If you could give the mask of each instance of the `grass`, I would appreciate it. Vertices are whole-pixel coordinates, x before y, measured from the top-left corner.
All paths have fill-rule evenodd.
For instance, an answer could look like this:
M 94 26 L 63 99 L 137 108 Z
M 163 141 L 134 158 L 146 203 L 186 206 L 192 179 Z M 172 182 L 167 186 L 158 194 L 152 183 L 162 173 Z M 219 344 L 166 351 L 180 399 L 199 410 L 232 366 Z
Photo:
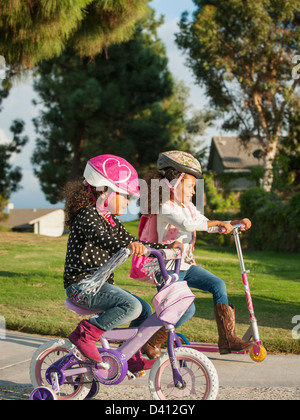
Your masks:
M 67 235 L 60 238 L 49 238 L 27 233 L 0 232 L 0 315 L 4 317 L 8 329 L 55 336 L 67 336 L 81 318 L 64 308 L 65 293 L 62 281 L 64 262 L 67 243 Z M 282 352 L 300 354 L 300 339 L 296 340 L 292 338 L 292 318 L 296 315 L 300 315 L 300 284 L 299 254 L 286 254 L 268 253 L 246 250 L 244 254 L 246 268 L 252 271 L 249 275 L 250 287 L 261 338 L 269 352 Z M 225 249 L 209 246 L 199 237 L 195 252 L 196 262 L 226 281 L 229 300 L 236 306 L 237 332 L 241 337 L 249 326 L 249 319 L 236 251 L 232 248 Z M 217 331 L 213 308 L 212 295 L 193 289 L 196 296 L 196 312 L 195 317 L 179 329 L 191 341 L 217 342 Z M 116 284 L 143 298 L 150 303 L 155 291 L 155 287 L 129 278 L 130 259 L 115 274 Z M 137 222 L 131 222 L 126 225 L 128 230 L 136 235 L 138 227 Z

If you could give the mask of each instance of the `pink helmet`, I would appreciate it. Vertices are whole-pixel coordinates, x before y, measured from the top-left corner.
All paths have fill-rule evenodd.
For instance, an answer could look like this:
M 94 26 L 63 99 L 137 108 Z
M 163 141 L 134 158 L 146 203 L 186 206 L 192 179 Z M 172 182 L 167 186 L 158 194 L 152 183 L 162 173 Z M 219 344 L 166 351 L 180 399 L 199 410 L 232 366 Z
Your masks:
M 95 187 L 101 187 L 106 186 L 110 188 L 115 192 L 126 194 L 138 197 L 140 196 L 139 189 L 138 174 L 131 164 L 124 159 L 120 157 L 108 154 L 104 154 L 93 158 L 88 161 L 84 173 L 84 177 L 87 183 Z

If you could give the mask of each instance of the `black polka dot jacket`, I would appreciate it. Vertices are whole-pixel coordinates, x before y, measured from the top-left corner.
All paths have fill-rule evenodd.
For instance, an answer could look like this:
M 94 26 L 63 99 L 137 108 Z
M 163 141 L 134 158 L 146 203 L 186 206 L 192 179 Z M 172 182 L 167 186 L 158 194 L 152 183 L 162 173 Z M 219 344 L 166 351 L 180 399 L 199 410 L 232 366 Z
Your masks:
M 73 223 L 70 231 L 67 249 L 64 273 L 64 287 L 66 288 L 71 284 L 79 282 L 88 275 L 93 274 L 98 268 L 102 266 L 117 252 L 123 247 L 127 247 L 129 243 L 138 241 L 138 239 L 129 233 L 121 222 L 113 215 L 111 215 L 117 226 L 113 227 L 98 213 L 95 207 L 86 207 L 80 210 Z M 165 249 L 169 246 L 165 245 L 140 241 L 145 245 L 157 249 Z M 107 281 L 114 284 L 113 273 Z

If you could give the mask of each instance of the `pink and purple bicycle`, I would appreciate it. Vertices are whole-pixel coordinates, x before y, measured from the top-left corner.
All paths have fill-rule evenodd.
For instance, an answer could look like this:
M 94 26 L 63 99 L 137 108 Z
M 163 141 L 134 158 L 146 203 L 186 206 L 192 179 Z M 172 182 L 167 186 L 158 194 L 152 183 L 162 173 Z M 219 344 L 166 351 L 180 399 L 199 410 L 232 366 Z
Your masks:
M 118 328 L 107 332 L 100 338 L 101 346 L 98 350 L 102 357 L 102 363 L 95 363 L 86 358 L 67 340 L 53 340 L 42 345 L 34 354 L 31 361 L 30 372 L 31 381 L 35 388 L 30 395 L 30 400 L 73 400 L 92 399 L 100 390 L 100 386 L 105 385 L 111 386 L 119 384 L 126 379 L 137 379 L 140 373 L 133 374 L 128 369 L 128 360 L 141 349 L 154 333 L 164 325 L 168 333 L 167 351 L 155 362 L 150 371 L 148 383 L 151 397 L 157 400 L 213 400 L 217 398 L 219 386 L 218 376 L 215 368 L 211 361 L 200 351 L 184 346 L 175 332 L 174 325 L 193 301 L 192 294 L 188 286 L 183 291 L 184 282 L 177 282 L 180 268 L 181 256 L 174 255 L 175 263 L 175 269 L 172 277 L 167 273 L 164 260 L 170 259 L 165 250 L 148 249 L 148 254 L 154 255 L 158 260 L 160 270 L 165 281 L 154 298 L 156 312 L 137 328 Z M 88 316 L 95 312 L 75 305 L 67 299 L 65 304 L 68 309 L 80 315 Z M 117 348 L 112 348 L 110 343 L 118 341 L 124 342 Z M 121 251 L 130 255 L 128 248 Z
M 181 261 L 177 253 L 174 274 L 170 277 L 167 273 L 164 260 L 170 260 L 170 254 L 166 255 L 166 250 L 158 251 L 150 248 L 147 252 L 157 257 L 161 273 L 166 283 L 156 296 L 156 301 L 161 292 L 162 300 L 156 308 L 156 312 L 150 317 L 138 328 L 121 328 L 106 332 L 100 340 L 102 346 L 99 350 L 103 360 L 103 364 L 96 364 L 86 359 L 68 340 L 53 340 L 42 345 L 34 354 L 31 362 L 30 373 L 32 383 L 35 388 L 31 395 L 31 400 L 77 400 L 93 398 L 100 391 L 100 385 L 117 385 L 127 378 L 136 379 L 140 373 L 132 374 L 128 369 L 127 361 L 142 347 L 157 330 L 164 326 L 168 332 L 168 339 L 167 350 L 154 364 L 149 375 L 149 390 L 153 399 L 203 400 L 208 399 L 213 400 L 217 398 L 219 385 L 218 377 L 214 364 L 201 352 L 219 352 L 217 344 L 189 342 L 185 336 L 175 332 L 174 328 L 183 311 L 188 308 L 182 304 L 182 299 L 176 299 L 176 294 L 182 298 L 184 294 L 183 290 L 172 291 L 171 287 L 176 285 Z M 251 358 L 256 362 L 262 362 L 266 357 L 267 353 L 260 338 L 252 300 L 239 237 L 240 230 L 244 225 L 235 225 L 233 233 L 239 260 L 250 320 L 250 326 L 243 338 L 247 341 L 253 340 L 255 344 L 249 351 L 232 353 L 245 354 L 249 352 Z M 75 305 L 67 299 L 66 308 L 80 315 L 88 316 L 95 313 Z M 110 342 L 123 341 L 124 342 L 118 349 L 111 348 Z M 190 300 L 189 289 L 184 290 Z

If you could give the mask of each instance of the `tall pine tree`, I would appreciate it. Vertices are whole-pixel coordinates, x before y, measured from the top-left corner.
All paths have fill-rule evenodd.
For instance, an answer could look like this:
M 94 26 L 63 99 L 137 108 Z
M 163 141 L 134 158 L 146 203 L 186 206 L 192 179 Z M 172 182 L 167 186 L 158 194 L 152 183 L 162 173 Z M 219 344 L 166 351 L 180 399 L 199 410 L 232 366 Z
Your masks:
M 25 69 L 30 69 L 38 64 L 35 88 L 39 93 L 45 109 L 34 122 L 39 136 L 32 160 L 43 190 L 53 204 L 60 198 L 59 191 L 67 179 L 74 179 L 81 171 L 84 160 L 93 154 L 109 151 L 122 154 L 132 160 L 139 169 L 143 169 L 153 163 L 159 151 L 171 147 L 192 151 L 194 136 L 202 133 L 204 116 L 198 114 L 188 121 L 185 107 L 168 70 L 164 48 L 157 37 L 156 30 L 159 23 L 152 17 L 141 26 L 136 27 L 136 21 L 149 12 L 148 0 L 20 0 L 0 3 L 0 50 L 8 65 L 4 89 L 8 92 L 11 85 L 11 77 Z M 8 155 L 2 147 L 2 168 L 9 168 Z M 15 190 L 21 175 L 19 169 L 15 173 L 15 182 L 9 190 Z M 14 174 L 5 170 L 5 176 Z
M 151 12 L 148 19 L 137 25 L 134 37 L 126 43 L 109 47 L 106 53 L 96 55 L 93 60 L 82 58 L 72 48 L 68 48 L 59 57 L 40 63 L 34 87 L 42 100 L 43 110 L 35 121 L 36 130 L 39 135 L 32 159 L 36 174 L 47 199 L 53 204 L 61 198 L 60 193 L 67 180 L 74 179 L 81 175 L 86 161 L 90 156 L 106 153 L 120 155 L 127 159 L 141 172 L 156 161 L 160 151 L 176 147 L 188 148 L 180 136 L 187 126 L 184 104 L 179 100 L 173 79 L 168 69 L 164 46 L 157 37 L 156 30 L 158 24 L 154 18 L 154 12 Z M 192 128 L 195 134 L 195 124 Z
M 22 148 L 28 141 L 28 137 L 22 135 L 24 127 L 24 122 L 20 120 L 14 120 L 10 128 L 11 133 L 13 134 L 13 139 L 9 142 L 4 144 L 0 144 L 0 222 L 3 217 L 4 208 L 8 203 L 11 192 L 16 192 L 19 188 L 19 184 L 22 178 L 21 167 L 13 167 L 11 163 L 9 162 L 11 157 L 16 153 L 20 153 Z
M 0 102 L 7 96 L 12 85 L 12 79 L 46 59 L 50 59 L 60 55 L 67 45 L 82 57 L 86 56 L 90 57 L 107 49 L 110 44 L 120 43 L 129 40 L 134 33 L 136 20 L 148 13 L 148 0 L 12 0 L 0 2 L 0 53 L 6 62 L 6 79 L 2 82 L 0 90 Z M 13 141 L 0 147 L 0 169 L 1 175 L 0 184 L 0 213 L 8 199 L 10 193 L 16 190 L 21 179 L 21 168 L 12 169 L 9 160 L 16 141 Z M 19 150 L 22 145 L 19 141 L 17 148 Z
M 65 49 L 66 45 L 72 46 L 80 55 L 93 55 L 100 52 L 111 44 L 126 41 L 132 36 L 136 20 L 147 13 L 149 0 L 22 0 L 12 0 L 0 2 L 0 51 L 9 65 L 13 67 L 32 68 L 44 59 L 49 59 L 60 54 Z

